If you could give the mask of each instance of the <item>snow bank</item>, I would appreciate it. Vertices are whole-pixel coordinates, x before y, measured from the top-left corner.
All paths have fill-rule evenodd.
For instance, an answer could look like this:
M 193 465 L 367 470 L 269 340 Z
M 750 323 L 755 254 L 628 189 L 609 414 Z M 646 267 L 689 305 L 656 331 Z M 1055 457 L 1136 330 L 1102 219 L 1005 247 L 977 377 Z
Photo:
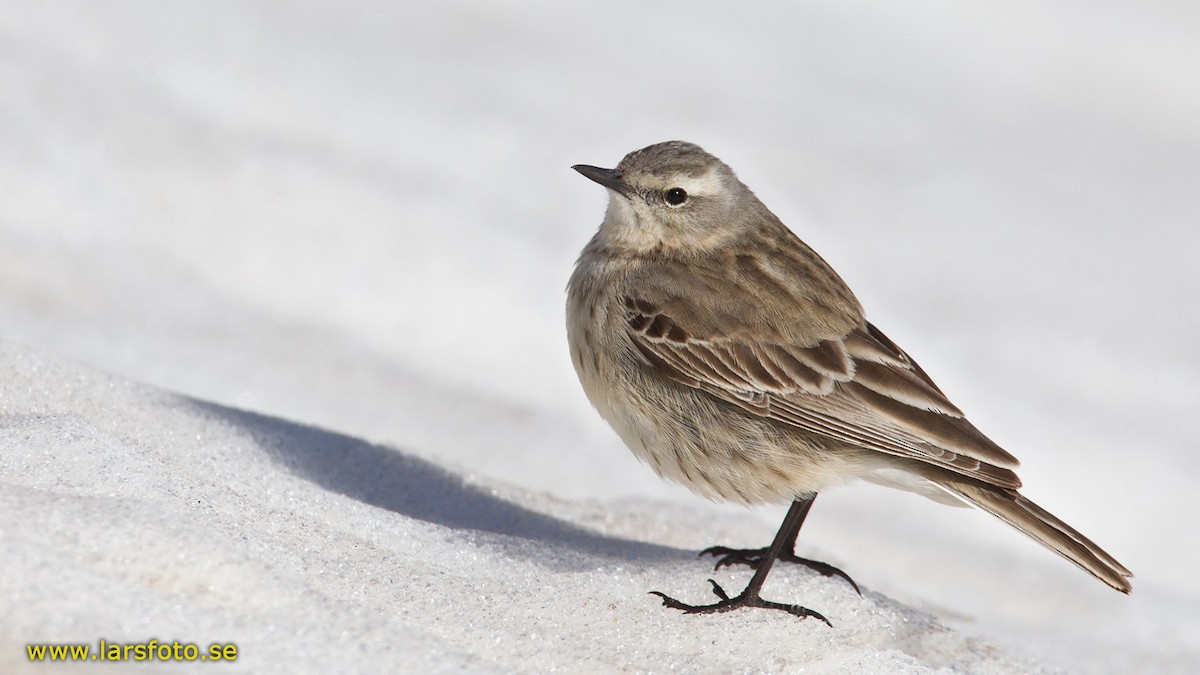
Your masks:
M 1033 668 L 987 645 L 951 632 L 932 617 L 868 591 L 865 597 L 807 570 L 780 568 L 768 587 L 773 597 L 799 599 L 828 613 L 836 628 L 767 611 L 694 618 L 664 609 L 646 590 L 661 589 L 703 601 L 710 564 L 696 559 L 694 551 L 671 546 L 671 530 L 732 537 L 737 519 L 715 521 L 648 503 L 622 508 L 618 519 L 601 504 L 568 502 L 462 476 L 416 454 L 313 427 L 168 393 L 7 344 L 0 346 L 0 462 L 3 548 L 1 665 L 5 671 L 42 672 L 22 659 L 25 643 L 170 641 L 237 644 L 237 669 L 249 672 L 382 672 L 472 669 L 528 672 L 644 670 L 925 671 L 947 666 L 975 672 L 1013 672 Z M 743 582 L 744 572 L 717 573 L 732 588 Z

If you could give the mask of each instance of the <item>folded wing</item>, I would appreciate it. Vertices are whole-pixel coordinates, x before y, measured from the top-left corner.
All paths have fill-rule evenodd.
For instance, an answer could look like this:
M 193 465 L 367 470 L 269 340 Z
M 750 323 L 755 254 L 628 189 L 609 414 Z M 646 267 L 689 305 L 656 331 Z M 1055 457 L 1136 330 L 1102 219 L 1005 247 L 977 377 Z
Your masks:
M 675 382 L 707 392 L 755 414 L 857 446 L 934 465 L 999 487 L 1014 489 L 1021 485 L 1014 471 L 1019 462 L 974 427 L 913 360 L 870 323 L 862 322 L 841 336 L 803 345 L 780 340 L 750 339 L 733 324 L 726 331 L 714 326 L 711 314 L 693 324 L 704 327 L 708 334 L 697 335 L 686 319 L 698 309 L 687 305 L 687 300 L 676 296 L 663 302 L 628 296 L 623 303 L 632 342 L 649 363 Z

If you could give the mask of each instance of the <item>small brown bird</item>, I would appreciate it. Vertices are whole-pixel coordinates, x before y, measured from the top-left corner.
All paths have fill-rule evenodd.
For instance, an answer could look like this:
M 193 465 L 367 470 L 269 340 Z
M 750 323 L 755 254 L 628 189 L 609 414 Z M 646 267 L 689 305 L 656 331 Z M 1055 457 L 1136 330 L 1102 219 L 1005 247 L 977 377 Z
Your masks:
M 765 207 L 725 164 L 696 145 L 673 140 L 630 153 L 613 170 L 578 164 L 572 168 L 611 191 L 607 211 L 599 230 L 583 250 L 568 286 L 567 329 L 573 363 L 588 398 L 635 454 L 662 476 L 713 500 L 747 504 L 792 502 L 770 547 L 745 551 L 716 546 L 703 552 L 722 557 L 716 565 L 747 564 L 757 569 L 743 593 L 732 598 L 711 579 L 718 603 L 694 606 L 657 592 L 665 605 L 691 613 L 723 612 L 740 607 L 765 607 L 829 621 L 809 608 L 764 600 L 758 594 L 775 559 L 785 559 L 854 581 L 833 566 L 794 556 L 795 539 L 818 491 L 857 479 L 912 491 L 946 504 L 975 506 L 989 512 L 1117 590 L 1129 594 L 1131 572 L 1082 534 L 1018 493 L 1017 460 L 974 427 L 913 359 L 864 318 L 862 306 L 836 272 Z

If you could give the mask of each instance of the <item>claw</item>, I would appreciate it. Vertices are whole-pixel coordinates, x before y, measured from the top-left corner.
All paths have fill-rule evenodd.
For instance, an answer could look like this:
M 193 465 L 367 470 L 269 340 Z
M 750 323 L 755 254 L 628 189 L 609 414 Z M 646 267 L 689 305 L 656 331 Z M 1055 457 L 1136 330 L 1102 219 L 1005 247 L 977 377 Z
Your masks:
M 686 612 L 690 612 L 693 607 L 668 596 L 662 592 L 652 591 L 648 594 L 659 596 L 662 600 L 662 604 L 668 607 Z
M 745 592 L 734 598 L 729 598 L 723 589 L 714 581 L 710 579 L 715 594 L 722 599 L 718 602 L 710 605 L 692 605 L 684 603 L 658 591 L 651 591 L 650 594 L 661 598 L 664 606 L 679 610 L 689 614 L 697 614 L 720 613 L 736 609 L 753 607 L 778 610 L 786 612 L 801 619 L 812 617 L 825 623 L 832 628 L 832 624 L 823 614 L 799 605 L 791 605 L 765 600 L 758 595 Z
M 712 586 L 713 593 L 722 600 L 729 601 L 730 599 L 726 592 L 723 589 L 716 581 L 710 578 L 708 580 Z
M 835 576 L 843 579 L 852 586 L 858 595 L 862 596 L 862 592 L 856 582 L 840 569 L 827 563 L 798 557 L 793 554 L 789 556 L 781 556 L 781 560 L 792 562 L 803 565 L 827 577 L 831 577 Z
M 698 557 L 702 557 L 706 555 L 711 555 L 715 557 L 723 556 L 741 550 L 720 546 L 711 546 L 699 552 Z
M 757 569 L 766 553 L 766 549 L 737 549 L 721 546 L 712 546 L 700 552 L 699 556 L 712 555 L 718 559 L 714 567 L 714 571 L 737 564 L 745 565 L 752 568 Z M 842 570 L 830 564 L 800 557 L 791 552 L 779 555 L 778 560 L 803 565 L 827 577 L 839 577 L 851 585 L 861 597 L 862 593 L 857 583 Z

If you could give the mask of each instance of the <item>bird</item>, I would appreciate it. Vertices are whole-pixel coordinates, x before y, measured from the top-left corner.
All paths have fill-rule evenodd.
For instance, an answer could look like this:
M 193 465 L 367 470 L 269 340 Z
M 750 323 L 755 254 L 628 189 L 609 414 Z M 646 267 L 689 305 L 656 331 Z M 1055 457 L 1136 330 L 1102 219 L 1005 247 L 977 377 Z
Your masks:
M 862 305 L 834 269 L 769 210 L 726 164 L 696 144 L 668 140 L 628 153 L 613 170 L 579 163 L 571 168 L 607 189 L 609 200 L 602 223 L 581 252 L 567 286 L 566 323 L 571 360 L 587 398 L 633 453 L 661 477 L 714 501 L 748 505 L 778 503 L 791 505 L 770 546 L 760 549 L 708 548 L 700 553 L 718 557 L 717 566 L 743 564 L 756 569 L 744 591 L 733 597 L 710 578 L 716 603 L 692 605 L 656 590 L 664 605 L 691 614 L 721 613 L 741 608 L 774 609 L 831 623 L 823 614 L 798 604 L 765 600 L 759 592 L 777 559 L 798 563 L 859 586 L 839 568 L 795 555 L 798 533 L 819 492 L 858 480 L 914 492 L 945 504 L 976 507 L 1003 521 L 1116 590 L 1130 594 L 1132 572 L 1088 538 L 1020 493 L 1017 459 L 977 429 L 909 354 L 866 319 Z

